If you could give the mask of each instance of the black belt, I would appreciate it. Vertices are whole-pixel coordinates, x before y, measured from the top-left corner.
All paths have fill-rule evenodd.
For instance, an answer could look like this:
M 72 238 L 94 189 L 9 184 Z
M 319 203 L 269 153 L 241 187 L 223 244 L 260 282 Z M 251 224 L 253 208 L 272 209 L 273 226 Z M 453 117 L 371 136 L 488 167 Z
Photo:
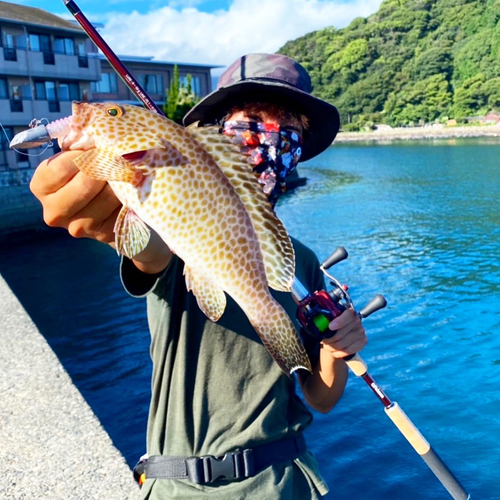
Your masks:
M 270 465 L 294 459 L 306 452 L 307 446 L 304 438 L 302 434 L 296 436 L 256 446 L 257 447 L 226 453 L 218 457 L 210 455 L 199 457 L 159 456 L 152 456 L 138 463 L 134 469 L 134 475 L 141 484 L 146 479 L 187 479 L 194 484 L 205 484 L 212 483 L 218 480 L 225 480 L 229 481 L 248 478 L 254 476 Z

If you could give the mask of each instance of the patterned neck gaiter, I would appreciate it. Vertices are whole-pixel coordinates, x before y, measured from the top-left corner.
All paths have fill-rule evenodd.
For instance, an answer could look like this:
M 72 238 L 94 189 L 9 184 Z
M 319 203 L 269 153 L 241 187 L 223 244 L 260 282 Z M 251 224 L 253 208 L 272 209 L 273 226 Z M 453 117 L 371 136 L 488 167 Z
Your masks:
M 223 125 L 222 132 L 232 138 L 232 142 L 240 147 L 241 152 L 249 156 L 248 162 L 254 166 L 254 170 L 260 174 L 258 179 L 263 188 L 264 193 L 268 196 L 269 201 L 274 205 L 282 192 L 286 190 L 285 177 L 291 173 L 298 163 L 302 152 L 301 148 L 302 140 L 297 132 L 288 128 L 268 123 L 240 121 L 226 121 Z

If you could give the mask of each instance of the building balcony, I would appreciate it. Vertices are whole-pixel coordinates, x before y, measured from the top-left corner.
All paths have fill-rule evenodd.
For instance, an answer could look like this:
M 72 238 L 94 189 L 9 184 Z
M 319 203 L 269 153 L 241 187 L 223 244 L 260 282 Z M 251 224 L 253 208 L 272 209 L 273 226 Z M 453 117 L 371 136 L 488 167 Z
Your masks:
M 27 100 L 17 100 L 13 109 L 12 105 L 13 100 L 5 99 L 0 99 L 0 114 L 3 124 L 7 126 L 23 126 L 27 127 L 34 118 L 39 119 L 46 118 L 49 122 L 67 116 L 71 115 L 71 109 L 72 105 L 71 101 L 55 101 L 51 102 L 47 101 Z
M 87 81 L 99 81 L 101 77 L 101 61 L 97 57 L 60 54 L 52 53 L 35 52 L 18 49 L 5 49 L 0 51 L 0 74 L 14 76 L 30 76 L 35 78 L 76 80 Z

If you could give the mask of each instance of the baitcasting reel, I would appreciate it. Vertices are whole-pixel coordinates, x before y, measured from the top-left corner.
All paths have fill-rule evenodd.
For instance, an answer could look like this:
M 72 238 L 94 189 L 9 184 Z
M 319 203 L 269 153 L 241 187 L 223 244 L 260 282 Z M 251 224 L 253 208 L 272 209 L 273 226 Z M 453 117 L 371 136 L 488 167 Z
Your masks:
M 300 323 L 310 335 L 314 336 L 319 341 L 332 336 L 336 333 L 328 329 L 329 323 L 349 307 L 354 309 L 352 300 L 349 294 L 347 285 L 343 285 L 328 272 L 331 267 L 347 258 L 348 254 L 345 248 L 339 246 L 320 266 L 321 271 L 326 275 L 332 288 L 329 292 L 321 289 L 310 294 L 296 278 L 292 288 L 292 294 L 298 303 L 297 316 Z M 358 314 L 361 318 L 365 318 L 388 304 L 382 295 L 376 295 Z

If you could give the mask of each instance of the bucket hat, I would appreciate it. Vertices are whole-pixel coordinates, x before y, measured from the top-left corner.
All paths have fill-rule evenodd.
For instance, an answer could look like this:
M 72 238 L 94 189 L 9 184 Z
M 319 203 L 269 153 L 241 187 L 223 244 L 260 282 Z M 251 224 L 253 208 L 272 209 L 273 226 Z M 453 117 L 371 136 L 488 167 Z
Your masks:
M 304 67 L 294 60 L 286 56 L 278 54 L 248 54 L 236 60 L 220 77 L 216 90 L 205 97 L 186 114 L 183 120 L 184 125 L 187 126 L 197 121 L 202 125 L 217 123 L 234 105 L 249 102 L 267 101 L 284 105 L 291 110 L 305 115 L 309 121 L 309 128 L 304 132 L 301 162 L 310 159 L 327 149 L 334 139 L 339 129 L 340 121 L 338 110 L 332 105 L 311 95 L 312 88 L 310 76 Z

